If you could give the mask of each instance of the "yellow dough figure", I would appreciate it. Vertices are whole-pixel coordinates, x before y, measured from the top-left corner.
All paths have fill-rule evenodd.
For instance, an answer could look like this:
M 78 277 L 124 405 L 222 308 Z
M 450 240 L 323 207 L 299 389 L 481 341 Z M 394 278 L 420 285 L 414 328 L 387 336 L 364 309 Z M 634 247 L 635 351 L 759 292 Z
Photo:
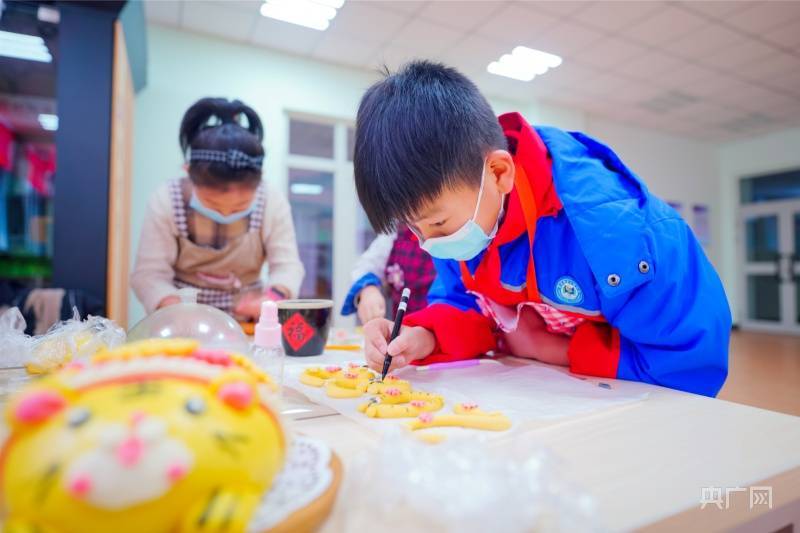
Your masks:
M 473 429 L 492 431 L 504 431 L 510 429 L 512 424 L 508 417 L 500 413 L 478 414 L 448 414 L 434 415 L 428 412 L 423 412 L 416 418 L 408 423 L 408 428 L 412 430 L 416 430 L 434 427 L 459 427 Z
M 70 366 L 29 386 L 9 402 L 5 416 L 12 432 L 0 452 L 0 492 L 7 533 L 103 533 L 244 532 L 255 509 L 284 462 L 288 437 L 271 401 L 271 380 L 240 355 L 200 349 L 194 341 L 148 340 L 97 355 L 89 366 Z

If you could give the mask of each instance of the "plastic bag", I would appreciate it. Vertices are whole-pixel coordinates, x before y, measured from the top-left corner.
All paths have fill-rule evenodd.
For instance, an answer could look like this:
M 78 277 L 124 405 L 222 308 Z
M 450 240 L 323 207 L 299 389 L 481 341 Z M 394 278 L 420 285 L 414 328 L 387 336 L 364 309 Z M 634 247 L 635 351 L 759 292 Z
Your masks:
M 357 457 L 349 467 L 339 504 L 347 507 L 337 514 L 343 523 L 337 525 L 344 531 L 381 531 L 384 523 L 393 530 L 423 531 L 434 533 L 482 533 L 488 531 L 495 533 L 524 533 L 536 531 L 597 531 L 593 498 L 564 480 L 559 471 L 556 459 L 545 448 L 535 446 L 525 451 L 519 459 L 488 446 L 484 440 L 472 438 L 451 439 L 435 446 L 423 443 L 401 431 L 394 435 L 387 435 L 379 447 Z
M 109 319 L 89 315 L 85 321 L 81 321 L 80 315 L 76 308 L 72 319 L 54 324 L 46 334 L 33 339 L 30 356 L 25 365 L 28 371 L 35 374 L 51 372 L 72 361 L 81 361 L 86 360 L 101 350 L 114 348 L 124 343 L 126 339 L 125 331 Z
M 0 315 L 0 368 L 9 368 L 22 367 L 29 359 L 33 341 L 33 338 L 25 334 L 26 322 L 21 312 L 16 306 L 7 310 Z

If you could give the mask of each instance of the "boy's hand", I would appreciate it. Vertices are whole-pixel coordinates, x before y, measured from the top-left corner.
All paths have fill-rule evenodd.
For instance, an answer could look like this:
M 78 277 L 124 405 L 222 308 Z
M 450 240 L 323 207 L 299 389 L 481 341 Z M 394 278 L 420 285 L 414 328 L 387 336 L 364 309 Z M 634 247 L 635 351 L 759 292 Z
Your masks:
M 524 307 L 521 312 L 517 328 L 514 332 L 504 334 L 506 346 L 510 354 L 520 357 L 536 359 L 545 363 L 563 366 L 569 366 L 568 350 L 571 338 L 565 336 L 549 332 L 544 321 L 539 314 L 532 307 Z
M 367 323 L 376 318 L 384 318 L 386 314 L 385 300 L 380 288 L 374 285 L 368 285 L 359 292 L 359 302 L 357 308 L 358 317 L 362 324 L 366 325 Z
M 370 321 L 364 326 L 365 344 L 365 357 L 369 367 L 378 372 L 382 371 L 385 356 L 387 352 L 393 357 L 390 370 L 395 370 L 403 367 L 415 360 L 421 359 L 427 356 L 434 350 L 436 343 L 433 333 L 423 327 L 412 327 L 402 326 L 399 334 L 393 342 L 387 345 L 393 326 L 393 322 L 383 318 L 378 318 Z

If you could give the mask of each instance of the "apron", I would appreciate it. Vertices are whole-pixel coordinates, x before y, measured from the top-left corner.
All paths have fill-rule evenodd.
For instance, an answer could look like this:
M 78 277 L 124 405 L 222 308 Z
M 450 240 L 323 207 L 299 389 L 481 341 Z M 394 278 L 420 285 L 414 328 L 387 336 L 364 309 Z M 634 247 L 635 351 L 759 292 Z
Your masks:
M 171 198 L 175 224 L 178 230 L 178 255 L 174 268 L 175 274 L 174 283 L 179 288 L 189 287 L 199 289 L 198 302 L 213 306 L 231 314 L 241 297 L 248 292 L 261 292 L 263 287 L 260 275 L 266 256 L 261 233 L 266 198 L 263 184 L 256 189 L 253 212 L 247 217 L 247 231 L 228 240 L 220 248 L 199 245 L 192 241 L 189 230 L 189 217 L 202 217 L 189 207 L 192 183 L 186 178 L 172 181 L 170 185 Z M 226 225 L 213 223 L 216 231 L 224 229 Z
M 515 173 L 515 189 L 508 202 L 518 202 L 522 211 L 529 243 L 529 255 L 525 286 L 519 290 L 513 290 L 503 287 L 500 282 L 501 265 L 497 239 L 492 241 L 473 276 L 464 261 L 460 262 L 461 277 L 467 291 L 475 296 L 483 314 L 491 318 L 504 333 L 513 333 L 517 328 L 524 307 L 533 307 L 542 318 L 549 332 L 571 336 L 577 327 L 588 319 L 579 315 L 562 311 L 542 302 L 538 289 L 533 253 L 536 228 L 539 214 L 532 188 L 523 165 L 517 163 Z M 551 172 L 547 159 L 538 158 L 533 161 L 535 172 Z
M 432 259 L 429 254 L 420 248 L 418 239 L 405 224 L 397 228 L 397 234 L 385 268 L 385 279 L 387 283 L 390 298 L 392 303 L 391 307 L 392 313 L 397 309 L 401 298 L 403 288 L 408 287 L 411 291 L 407 312 L 413 312 L 425 308 L 427 304 L 427 294 L 436 274 Z

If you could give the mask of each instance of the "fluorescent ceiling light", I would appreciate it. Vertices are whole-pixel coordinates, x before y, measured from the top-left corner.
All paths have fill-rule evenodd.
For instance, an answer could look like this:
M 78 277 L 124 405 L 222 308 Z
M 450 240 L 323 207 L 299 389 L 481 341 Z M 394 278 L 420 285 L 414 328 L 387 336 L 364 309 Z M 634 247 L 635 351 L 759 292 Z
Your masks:
M 303 195 L 321 195 L 324 189 L 322 185 L 318 184 L 304 183 L 293 183 L 290 187 L 290 191 L 292 194 Z
M 0 56 L 43 62 L 52 62 L 52 57 L 42 37 L 4 31 L 0 31 Z
M 39 21 L 55 24 L 59 24 L 60 20 L 60 13 L 58 9 L 47 6 L 39 6 L 37 10 L 37 17 Z
M 38 120 L 41 126 L 44 130 L 51 131 L 56 131 L 58 128 L 58 116 L 53 114 L 38 114 Z
M 302 26 L 321 31 L 327 29 L 331 21 L 336 15 L 338 9 L 342 7 L 344 0 L 266 0 L 259 10 L 263 16 Z
M 518 46 L 513 49 L 511 54 L 504 54 L 498 61 L 494 61 L 488 65 L 487 70 L 490 73 L 515 79 L 522 81 L 531 81 L 538 75 L 542 75 L 550 69 L 558 67 L 562 62 L 562 58 L 556 55 L 523 46 Z

